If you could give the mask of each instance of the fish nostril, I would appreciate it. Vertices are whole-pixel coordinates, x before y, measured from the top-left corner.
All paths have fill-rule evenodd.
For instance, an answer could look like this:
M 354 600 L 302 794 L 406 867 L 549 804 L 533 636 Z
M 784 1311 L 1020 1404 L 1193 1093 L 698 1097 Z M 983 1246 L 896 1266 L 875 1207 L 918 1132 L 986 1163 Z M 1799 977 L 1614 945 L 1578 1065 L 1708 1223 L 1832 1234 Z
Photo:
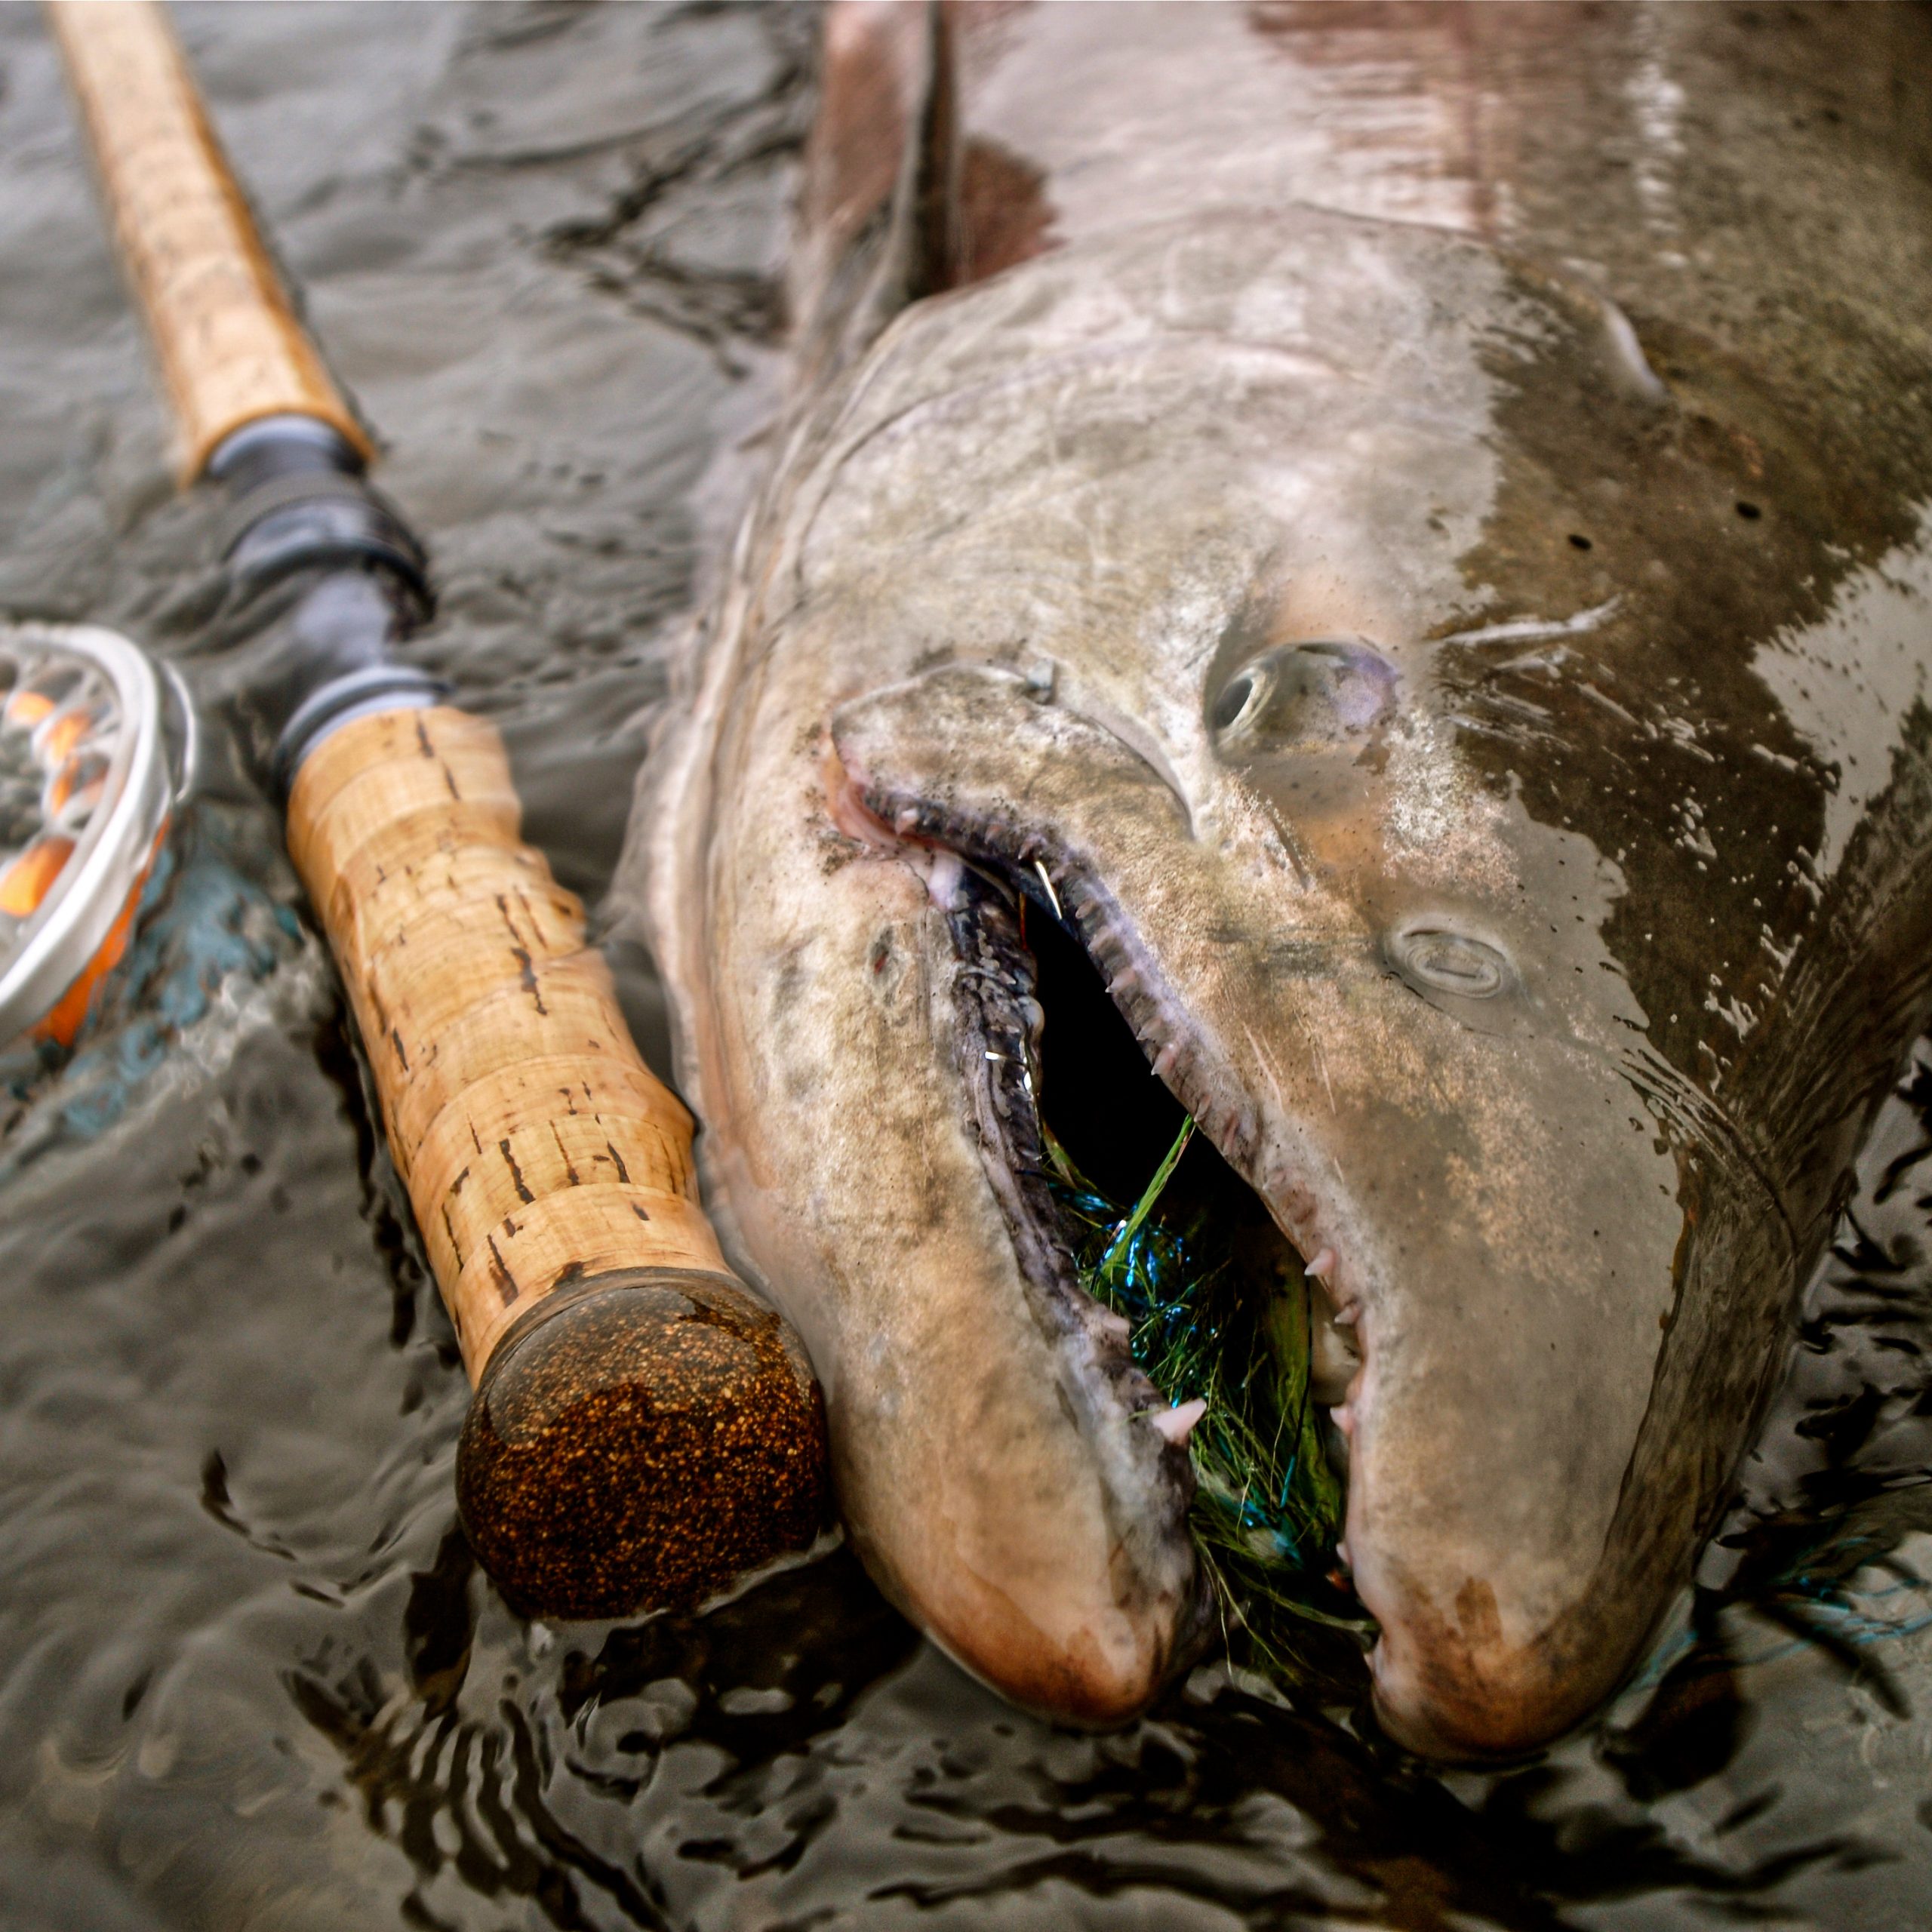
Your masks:
M 1385 943 L 1388 958 L 1397 972 L 1418 990 L 1479 1000 L 1494 998 L 1512 985 L 1516 975 L 1506 955 L 1487 941 L 1439 924 L 1418 923 L 1392 931 Z

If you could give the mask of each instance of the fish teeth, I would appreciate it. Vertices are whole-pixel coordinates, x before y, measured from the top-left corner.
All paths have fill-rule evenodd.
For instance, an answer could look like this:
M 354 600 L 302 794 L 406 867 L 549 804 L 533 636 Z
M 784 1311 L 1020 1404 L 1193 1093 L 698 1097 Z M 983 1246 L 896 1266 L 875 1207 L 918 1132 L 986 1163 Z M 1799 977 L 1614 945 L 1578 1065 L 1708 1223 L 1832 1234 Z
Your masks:
M 1174 1447 L 1184 1447 L 1193 1429 L 1206 1413 L 1207 1403 L 1198 1398 L 1164 1410 L 1151 1413 L 1148 1418 L 1151 1426 Z

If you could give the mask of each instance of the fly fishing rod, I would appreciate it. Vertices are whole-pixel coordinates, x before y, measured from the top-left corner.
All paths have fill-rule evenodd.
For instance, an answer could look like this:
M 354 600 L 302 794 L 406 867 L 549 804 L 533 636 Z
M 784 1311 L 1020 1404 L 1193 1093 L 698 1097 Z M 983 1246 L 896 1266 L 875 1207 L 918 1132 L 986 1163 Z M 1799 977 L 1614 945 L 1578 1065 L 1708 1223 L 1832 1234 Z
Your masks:
M 367 482 L 373 445 L 297 318 L 217 142 L 158 0 L 48 0 L 128 278 L 145 317 L 178 429 L 183 487 L 209 481 L 226 497 L 223 549 L 232 605 L 257 618 L 245 648 L 242 734 L 286 804 L 288 848 L 338 964 L 363 1041 L 392 1151 L 475 1389 L 457 1456 L 459 1506 L 477 1555 L 521 1607 L 549 1616 L 609 1616 L 703 1599 L 755 1566 L 812 1543 L 826 1515 L 826 1443 L 820 1398 L 797 1339 L 729 1272 L 695 1192 L 689 1115 L 642 1063 L 577 902 L 519 835 L 521 812 L 500 737 L 395 649 L 432 608 L 425 553 L 398 514 Z

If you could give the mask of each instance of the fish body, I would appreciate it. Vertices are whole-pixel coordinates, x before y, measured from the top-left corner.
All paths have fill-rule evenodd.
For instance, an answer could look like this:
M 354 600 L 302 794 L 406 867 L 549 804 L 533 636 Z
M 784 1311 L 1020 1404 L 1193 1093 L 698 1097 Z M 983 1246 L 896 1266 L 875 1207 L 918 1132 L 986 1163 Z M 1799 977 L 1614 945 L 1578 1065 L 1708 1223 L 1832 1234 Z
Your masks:
M 1150 1066 L 1316 1270 L 1357 1366 L 1336 1419 L 1348 1442 L 1347 1561 L 1380 1634 L 1371 1663 L 1383 1722 L 1417 1749 L 1451 1756 L 1523 1749 L 1577 1720 L 1611 1688 L 1688 1571 L 1765 1399 L 1786 1321 L 1871 1115 L 1932 1005 L 1931 196 L 1901 118 L 1925 91 L 1922 23 L 1727 11 L 1102 7 L 915 10 L 844 5 L 827 18 L 824 106 L 807 166 L 792 401 L 635 818 L 629 872 L 672 995 L 710 1186 L 735 1257 L 799 1328 L 823 1383 L 848 1531 L 887 1592 L 968 1667 L 1025 1704 L 1097 1722 L 1141 1708 L 1200 1635 L 1184 1429 L 1130 1355 L 1124 1324 L 1082 1294 L 1043 1171 L 1041 1004 L 1026 924 L 1050 916 L 1080 942 Z M 1789 40 L 1842 41 L 1836 115 L 1795 158 L 1778 145 L 1793 103 L 1823 112 Z

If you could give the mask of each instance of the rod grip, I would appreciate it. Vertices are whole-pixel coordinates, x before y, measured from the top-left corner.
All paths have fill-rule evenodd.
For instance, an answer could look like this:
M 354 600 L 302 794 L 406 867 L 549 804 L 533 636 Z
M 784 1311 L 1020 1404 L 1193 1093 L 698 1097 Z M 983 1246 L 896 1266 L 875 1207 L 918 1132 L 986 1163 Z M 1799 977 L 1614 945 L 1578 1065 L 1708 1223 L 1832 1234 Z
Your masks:
M 587 943 L 581 907 L 519 835 L 520 811 L 500 738 L 491 725 L 456 709 L 383 711 L 345 724 L 323 740 L 299 767 L 289 799 L 288 848 L 340 967 L 373 1068 L 393 1159 L 409 1195 L 472 1380 L 479 1380 L 501 1336 L 562 1281 L 648 1267 L 728 1272 L 696 1195 L 688 1112 L 645 1066 L 629 1035 L 604 958 Z
M 164 11 L 155 0 L 90 5 L 89 0 L 44 0 L 91 147 L 128 272 L 145 316 L 174 412 L 183 477 L 198 478 L 211 454 L 232 432 L 264 416 L 297 413 L 328 423 L 367 461 L 371 445 L 299 321 L 201 104 Z
M 353 714 L 308 744 L 289 788 L 288 848 L 340 968 L 371 1064 L 386 1131 L 476 1391 L 457 1450 L 457 1503 L 478 1557 L 512 1599 L 542 1615 L 604 1617 L 704 1600 L 768 1561 L 809 1546 L 829 1505 L 823 1403 L 797 1337 L 731 1275 L 696 1197 L 689 1115 L 645 1066 L 629 1036 L 604 960 L 587 943 L 581 907 L 520 836 L 520 811 L 500 738 L 481 720 L 440 706 Z M 365 461 L 369 444 L 300 327 L 213 135 L 164 16 L 152 0 L 100 5 L 48 0 L 128 265 L 165 371 L 191 480 L 232 432 L 262 417 L 299 414 L 330 424 Z M 358 529 L 351 569 L 368 567 L 368 529 Z

